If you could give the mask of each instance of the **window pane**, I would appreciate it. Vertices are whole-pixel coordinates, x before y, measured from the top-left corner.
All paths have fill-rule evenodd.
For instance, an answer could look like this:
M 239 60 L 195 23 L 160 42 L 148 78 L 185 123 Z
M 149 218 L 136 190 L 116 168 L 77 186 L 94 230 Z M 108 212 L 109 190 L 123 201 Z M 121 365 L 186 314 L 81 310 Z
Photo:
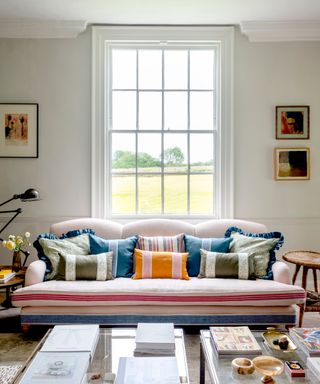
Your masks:
M 112 94 L 113 98 L 112 103 L 112 128 L 115 130 L 119 130 L 123 129 L 125 130 L 132 129 L 136 129 L 136 92 L 114 91 Z
M 169 130 L 178 130 L 182 129 L 186 130 L 188 126 L 188 101 L 187 92 L 164 92 L 164 129 Z
M 141 133 L 138 137 L 138 172 L 161 172 L 161 134 L 149 134 Z
M 131 173 L 135 172 L 136 167 L 135 146 L 135 134 L 122 134 L 112 133 L 112 173 Z
M 136 63 L 137 59 L 136 50 L 123 50 L 114 49 L 112 52 L 112 85 L 113 89 L 136 89 Z
M 203 174 L 205 175 L 190 175 L 190 214 L 198 214 L 213 215 L 213 175 Z
M 187 214 L 187 175 L 165 175 L 164 178 L 164 213 L 169 214 Z
M 138 214 L 161 214 L 161 176 L 153 176 L 138 176 Z
M 162 54 L 161 50 L 139 50 L 138 53 L 139 56 L 138 61 L 138 67 L 139 89 L 162 89 Z
M 190 129 L 195 130 L 197 129 L 202 130 L 213 130 L 213 92 L 190 92 Z
M 136 202 L 135 193 L 136 193 L 135 188 L 135 176 L 124 176 L 118 175 L 112 177 L 112 214 L 135 214 L 135 200 Z
M 213 138 L 212 134 L 190 134 L 190 172 L 201 172 L 206 173 L 208 172 L 213 173 L 213 160 L 214 156 L 213 143 Z
M 164 89 L 187 89 L 188 73 L 188 52 L 184 50 L 185 51 L 179 50 L 169 50 L 164 52 Z
M 160 130 L 162 126 L 162 97 L 160 92 L 139 92 L 139 129 L 142 130 L 144 129 L 149 130 Z
M 190 89 L 214 89 L 214 52 L 211 50 L 190 50 Z
M 187 172 L 187 134 L 168 134 L 170 133 L 164 135 L 164 172 Z

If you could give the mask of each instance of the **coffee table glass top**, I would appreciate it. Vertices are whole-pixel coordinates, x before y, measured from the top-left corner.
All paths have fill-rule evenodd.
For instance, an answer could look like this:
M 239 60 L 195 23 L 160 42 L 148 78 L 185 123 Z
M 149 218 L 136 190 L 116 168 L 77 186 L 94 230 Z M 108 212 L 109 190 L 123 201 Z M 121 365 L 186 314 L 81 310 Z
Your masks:
M 200 339 L 206 365 L 211 381 L 211 383 L 218 384 L 229 383 L 227 384 L 260 383 L 261 375 L 260 373 L 256 372 L 250 375 L 237 375 L 232 372 L 231 363 L 232 360 L 237 357 L 247 357 L 251 359 L 256 356 L 231 355 L 227 357 L 222 357 L 218 358 L 213 347 L 209 330 L 202 330 L 200 333 Z M 314 376 L 307 367 L 306 361 L 306 357 L 298 351 L 287 353 L 280 351 L 274 351 L 268 348 L 264 343 L 261 335 L 263 331 L 255 331 L 253 334 L 261 347 L 263 355 L 271 355 L 278 358 L 284 362 L 286 360 L 296 360 L 300 361 L 304 368 L 306 373 L 305 377 L 290 377 L 285 371 L 280 375 L 275 377 L 276 384 L 286 384 L 290 383 L 305 384 L 314 384 L 319 383 L 319 379 Z
M 87 383 L 98 383 L 113 384 L 116 376 L 120 357 L 132 357 L 134 354 L 136 329 L 112 328 L 101 328 L 99 340 L 91 363 L 88 369 L 87 378 Z M 175 336 L 176 354 L 178 365 L 180 380 L 181 383 L 189 383 L 189 379 L 183 333 L 183 329 L 175 329 Z
M 130 357 L 134 356 L 136 328 L 100 328 L 100 333 L 98 342 L 91 362 L 88 368 L 87 374 L 82 383 L 83 384 L 89 383 L 91 384 L 95 383 L 114 384 L 115 382 L 120 357 Z M 180 379 L 180 383 L 189 383 L 189 380 L 183 330 L 178 328 L 174 330 L 175 336 L 176 354 Z M 32 356 L 27 362 L 26 367 L 29 365 L 36 352 L 40 351 L 42 346 L 50 332 L 49 330 L 45 336 L 38 345 Z M 15 383 L 19 383 L 22 376 L 21 374 Z

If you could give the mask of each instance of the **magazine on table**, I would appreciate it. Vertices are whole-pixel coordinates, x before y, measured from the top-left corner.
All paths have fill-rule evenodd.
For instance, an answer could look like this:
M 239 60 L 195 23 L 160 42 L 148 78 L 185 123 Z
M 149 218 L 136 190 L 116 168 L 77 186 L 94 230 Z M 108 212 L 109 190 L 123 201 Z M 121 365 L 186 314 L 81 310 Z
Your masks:
M 316 377 L 319 377 L 320 375 L 320 357 L 308 357 L 307 360 L 307 366 L 313 373 Z
M 88 367 L 90 359 L 90 352 L 38 352 L 28 368 L 25 372 L 19 384 L 32 384 L 36 383 L 47 384 L 56 384 L 57 382 L 61 384 L 81 384 Z
M 320 356 L 320 328 L 317 327 L 313 328 L 290 328 L 289 333 L 292 339 L 303 352 L 308 356 Z
M 0 269 L 0 283 L 4 283 L 8 281 L 15 276 L 15 272 L 14 272 L 10 269 Z
M 262 350 L 248 326 L 236 326 L 232 327 L 218 326 L 213 327 L 209 327 L 212 341 L 215 349 L 219 356 L 222 355 L 240 354 L 245 355 L 261 354 Z

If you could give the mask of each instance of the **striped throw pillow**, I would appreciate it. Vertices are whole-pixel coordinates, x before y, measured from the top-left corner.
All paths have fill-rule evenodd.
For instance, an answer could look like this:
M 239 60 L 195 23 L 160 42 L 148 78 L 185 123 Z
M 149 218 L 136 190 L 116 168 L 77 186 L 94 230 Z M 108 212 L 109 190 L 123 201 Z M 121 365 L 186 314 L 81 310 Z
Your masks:
M 137 248 L 142 250 L 162 252 L 185 252 L 184 234 L 179 234 L 175 236 L 156 236 L 152 237 L 140 236 L 138 238 Z
M 200 251 L 201 256 L 200 271 L 198 278 L 235 278 L 248 280 L 254 278 L 254 263 L 253 256 L 249 254 L 245 253 L 226 253 L 212 252 L 202 249 Z
M 155 252 L 137 249 L 135 249 L 134 260 L 135 272 L 132 279 L 157 278 L 163 278 L 178 279 L 189 280 L 189 278 L 186 267 L 186 264 L 188 253 L 168 252 Z
M 60 254 L 60 262 L 59 262 L 57 279 L 62 280 L 72 281 L 79 280 L 99 280 L 101 281 L 110 280 L 113 278 L 112 273 L 112 265 L 113 251 L 103 253 L 91 255 L 84 255 Z

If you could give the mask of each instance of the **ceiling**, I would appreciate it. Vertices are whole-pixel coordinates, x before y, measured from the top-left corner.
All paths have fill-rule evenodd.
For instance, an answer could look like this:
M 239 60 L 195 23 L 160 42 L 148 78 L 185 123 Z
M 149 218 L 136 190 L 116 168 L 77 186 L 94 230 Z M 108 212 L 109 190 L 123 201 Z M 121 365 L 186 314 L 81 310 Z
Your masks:
M 75 38 L 90 25 L 181 25 L 240 25 L 241 31 L 252 41 L 320 41 L 320 0 L 0 0 L 0 38 Z
M 311 20 L 315 21 L 320 20 L 320 0 L 314 0 L 26 0 L 0 0 L 0 21 L 8 19 L 29 19 L 65 21 L 78 20 L 84 21 L 88 24 L 239 24 L 244 21 L 282 21 L 291 20 L 300 21 Z

